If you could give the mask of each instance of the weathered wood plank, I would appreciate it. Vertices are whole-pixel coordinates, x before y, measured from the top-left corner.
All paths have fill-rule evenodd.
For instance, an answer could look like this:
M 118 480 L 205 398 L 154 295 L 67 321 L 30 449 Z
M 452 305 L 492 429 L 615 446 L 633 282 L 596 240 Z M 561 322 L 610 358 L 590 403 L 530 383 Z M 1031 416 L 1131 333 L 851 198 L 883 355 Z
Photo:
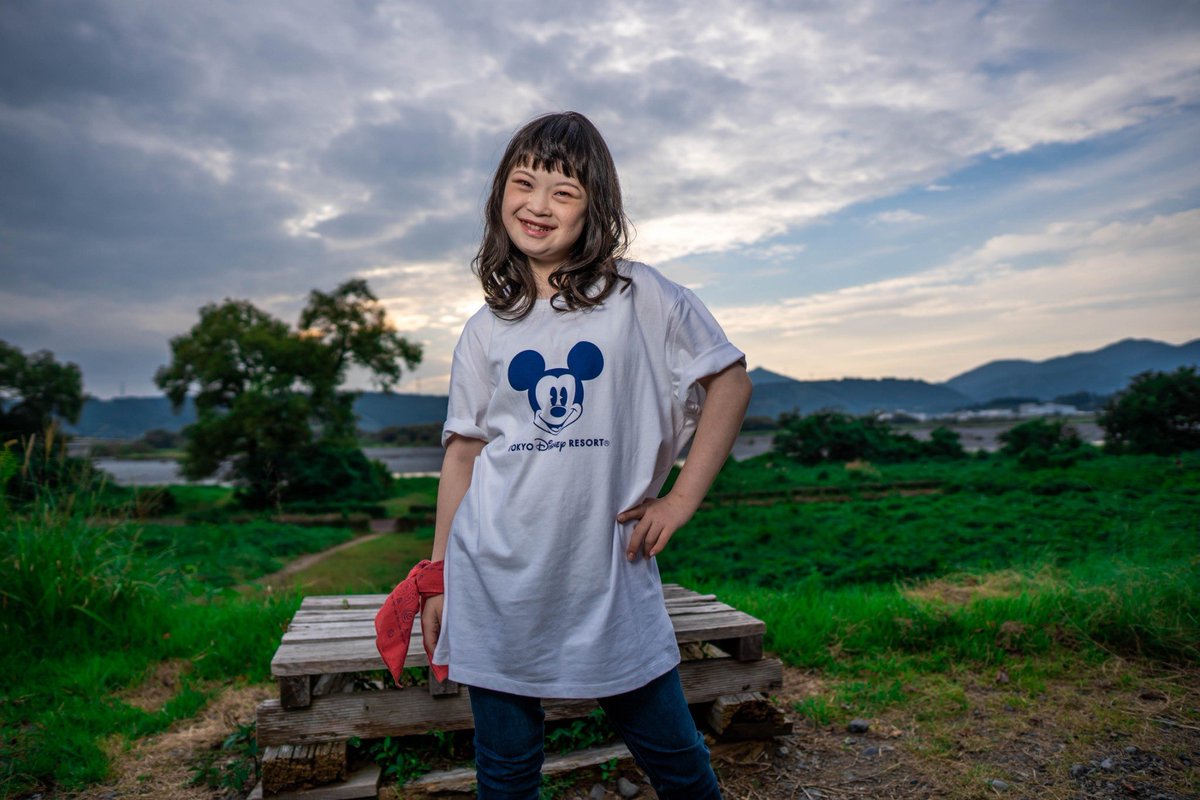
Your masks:
M 366 738 L 419 734 L 431 729 L 454 730 L 473 727 L 468 692 L 449 697 L 433 698 L 426 691 L 396 690 L 335 695 L 315 698 L 307 710 L 287 711 L 275 700 L 264 701 L 258 708 L 257 736 L 260 745 L 303 744 L 342 740 L 355 736 Z M 727 658 L 684 662 L 679 668 L 685 694 L 689 703 L 709 702 L 723 695 L 777 689 L 782 686 L 782 664 L 774 658 L 751 662 L 738 662 Z M 546 700 L 544 705 L 548 719 L 574 718 L 585 714 L 595 703 L 587 700 Z
M 261 774 L 264 793 L 271 795 L 342 781 L 347 778 L 347 742 L 325 742 L 312 745 L 268 747 L 263 752 Z
M 313 595 L 307 596 L 302 600 L 301 609 L 347 609 L 380 608 L 386 598 L 387 594 L 353 594 L 351 595 Z M 677 584 L 663 584 L 663 593 L 665 598 L 690 598 L 701 597 L 699 593 Z
M 349 620 L 358 621 L 373 620 L 378 612 L 378 607 L 371 609 L 325 610 L 309 610 L 301 609 L 296 612 L 292 619 L 292 623 L 311 624 L 309 623 L 337 622 Z
M 371 633 L 360 638 L 339 639 L 335 641 L 301 641 L 287 640 L 278 648 L 271 662 L 272 675 L 277 677 L 342 672 L 382 670 L 384 666 L 376 648 L 373 628 Z M 743 612 L 734 611 L 672 617 L 672 622 L 678 642 L 727 640 L 765 633 L 765 623 Z M 427 666 L 428 662 L 418 637 L 414 634 L 404 666 Z
M 349 628 L 366 635 L 374 635 L 374 626 L 375 610 L 351 610 L 339 612 L 312 612 L 298 611 L 289 624 L 288 631 L 292 633 L 311 631 L 331 631 Z M 727 604 L 706 599 L 704 602 L 683 602 L 666 604 L 667 611 L 670 616 L 711 613 L 737 610 Z M 421 619 L 418 614 L 415 619 Z
M 543 775 L 555 775 L 600 765 L 615 759 L 619 762 L 633 762 L 633 757 L 624 744 L 615 744 L 563 754 L 547 755 L 542 770 Z M 405 784 L 403 788 L 427 792 L 469 792 L 476 779 L 475 769 L 471 767 L 431 772 Z
M 299 622 L 293 621 L 288 630 L 282 637 L 282 643 L 288 644 L 306 642 L 339 641 L 360 638 L 373 638 L 376 636 L 373 618 L 366 620 L 325 620 L 318 622 Z M 668 613 L 672 620 L 692 616 L 722 613 L 742 613 L 724 603 L 709 603 L 700 605 L 668 608 Z M 420 636 L 419 615 L 414 621 L 413 639 L 419 642 Z
M 372 622 L 382 603 L 363 607 L 357 603 L 352 607 L 347 608 L 331 607 L 310 608 L 302 605 L 293 617 L 290 629 L 295 629 L 299 625 L 304 625 L 350 621 L 368 621 Z M 714 603 L 717 599 L 715 595 L 695 595 L 664 599 L 668 613 L 694 612 L 697 608 Z M 722 602 L 717 604 L 726 609 L 731 608 Z
M 272 800 L 364 800 L 377 798 L 381 772 L 381 767 L 373 764 L 362 768 L 349 775 L 344 782 L 306 790 L 292 791 L 269 795 Z M 260 781 L 249 795 L 247 800 L 264 800 L 263 783 Z
M 333 641 L 297 642 L 287 641 L 278 648 L 271 662 L 272 676 L 308 675 L 332 672 L 353 672 L 385 669 L 372 633 L 369 637 L 355 638 Z M 677 642 L 736 639 L 741 637 L 759 635 L 765 632 L 765 623 L 742 612 L 735 611 L 704 615 L 687 615 L 672 619 Z M 414 637 L 405 660 L 405 667 L 427 666 L 428 662 L 419 640 Z
M 721 741 L 739 741 L 751 739 L 766 739 L 791 733 L 794 726 L 778 708 L 761 693 L 741 693 L 719 697 L 712 705 L 707 715 L 707 721 L 710 727 L 721 736 Z

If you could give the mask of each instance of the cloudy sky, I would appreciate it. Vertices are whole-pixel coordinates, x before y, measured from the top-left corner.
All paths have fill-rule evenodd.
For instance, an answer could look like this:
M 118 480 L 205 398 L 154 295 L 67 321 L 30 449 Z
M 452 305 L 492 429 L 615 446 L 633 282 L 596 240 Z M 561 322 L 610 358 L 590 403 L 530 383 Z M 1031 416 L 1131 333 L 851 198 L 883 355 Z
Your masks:
M 399 329 L 426 344 L 426 360 L 400 389 L 442 393 L 457 331 L 482 298 L 468 265 L 478 243 L 480 206 L 491 171 L 513 130 L 541 111 L 575 109 L 594 119 L 614 151 L 637 236 L 631 253 L 697 291 L 754 365 L 803 378 L 895 376 L 942 380 L 996 357 L 1045 358 L 1136 336 L 1180 343 L 1200 335 L 1200 5 L 1195 2 L 826 2 L 633 0 L 529 6 L 490 2 L 216 2 L 4 0 L 0 7 L 0 338 L 28 350 L 47 349 L 83 367 L 86 390 L 98 396 L 154 393 L 153 371 L 168 359 L 168 339 L 194 325 L 201 304 L 236 296 L 294 322 L 308 291 L 362 275 L 384 300 Z

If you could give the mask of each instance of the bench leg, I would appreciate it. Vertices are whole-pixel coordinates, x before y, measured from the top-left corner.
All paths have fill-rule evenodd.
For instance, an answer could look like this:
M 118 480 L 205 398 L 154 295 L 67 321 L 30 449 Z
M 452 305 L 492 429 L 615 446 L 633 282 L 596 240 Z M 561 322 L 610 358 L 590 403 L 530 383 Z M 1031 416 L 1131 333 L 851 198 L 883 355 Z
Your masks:
M 311 676 L 303 675 L 299 676 L 287 676 L 278 678 L 280 691 L 280 703 L 284 709 L 306 708 L 310 706 L 312 697 L 311 686 Z
M 763 634 L 757 634 L 738 638 L 715 641 L 716 646 L 729 654 L 738 661 L 755 661 L 763 658 Z
M 428 684 L 429 692 L 432 697 L 439 697 L 454 696 L 459 694 L 459 684 L 449 679 L 443 682 L 438 680 L 433 674 L 432 670 L 428 670 Z

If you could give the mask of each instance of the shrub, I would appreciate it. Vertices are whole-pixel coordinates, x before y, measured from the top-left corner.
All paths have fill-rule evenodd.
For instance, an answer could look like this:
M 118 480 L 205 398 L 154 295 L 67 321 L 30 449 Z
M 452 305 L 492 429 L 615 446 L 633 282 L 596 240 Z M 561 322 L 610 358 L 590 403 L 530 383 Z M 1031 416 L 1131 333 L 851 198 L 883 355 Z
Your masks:
M 1182 367 L 1171 373 L 1145 372 L 1133 378 L 1128 388 L 1109 400 L 1098 420 L 1105 433 L 1105 448 L 1111 451 L 1166 455 L 1200 449 L 1200 377 L 1194 367 Z
M 856 417 L 833 411 L 821 411 L 803 417 L 793 414 L 784 414 L 780 418 L 774 441 L 774 451 L 806 465 L 813 465 L 824 462 L 848 462 L 858 460 L 886 463 L 918 460 L 927 457 L 961 458 L 965 455 L 956 433 L 944 428 L 934 430 L 931 442 L 921 442 L 906 434 L 896 434 L 887 423 L 872 417 Z
M 1021 466 L 1032 469 L 1051 467 L 1069 467 L 1079 460 L 1095 455 L 1094 450 L 1084 443 L 1075 429 L 1062 421 L 1039 418 L 1019 424 L 1000 434 L 998 438 L 1003 444 L 1002 453 L 1017 459 Z
M 386 499 L 389 495 L 392 479 L 387 469 L 381 462 L 368 460 L 361 450 L 353 446 L 343 446 L 326 442 L 315 442 L 289 453 L 280 468 L 288 476 L 287 481 L 278 487 L 278 494 L 273 496 L 270 484 L 255 484 L 244 487 L 238 493 L 238 503 L 249 508 L 265 508 L 279 503 L 283 505 L 320 499 L 327 503 L 346 501 L 368 502 Z

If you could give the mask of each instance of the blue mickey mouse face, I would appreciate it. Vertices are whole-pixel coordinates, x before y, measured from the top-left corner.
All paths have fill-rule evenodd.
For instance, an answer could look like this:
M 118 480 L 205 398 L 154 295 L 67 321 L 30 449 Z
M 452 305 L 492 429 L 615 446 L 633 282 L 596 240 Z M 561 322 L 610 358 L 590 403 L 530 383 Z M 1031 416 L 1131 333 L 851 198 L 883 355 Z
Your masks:
M 603 356 L 598 347 L 590 342 L 581 340 L 568 353 L 567 368 L 546 369 L 544 357 L 535 350 L 527 350 L 516 355 L 509 364 L 508 379 L 513 389 L 527 393 L 528 400 L 534 415 L 534 425 L 551 434 L 557 434 L 564 428 L 576 421 L 583 414 L 584 392 L 584 381 L 595 379 L 603 370 Z

